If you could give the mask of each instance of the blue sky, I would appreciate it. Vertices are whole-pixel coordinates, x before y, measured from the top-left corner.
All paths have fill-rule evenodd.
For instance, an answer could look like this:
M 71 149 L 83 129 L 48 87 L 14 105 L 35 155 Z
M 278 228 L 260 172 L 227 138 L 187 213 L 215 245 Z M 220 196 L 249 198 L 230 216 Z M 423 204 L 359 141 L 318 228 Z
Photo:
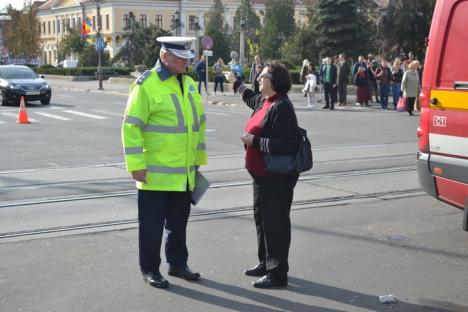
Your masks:
M 22 9 L 24 4 L 24 0 L 0 0 L 0 9 L 2 10 L 10 3 L 14 8 L 18 9 Z

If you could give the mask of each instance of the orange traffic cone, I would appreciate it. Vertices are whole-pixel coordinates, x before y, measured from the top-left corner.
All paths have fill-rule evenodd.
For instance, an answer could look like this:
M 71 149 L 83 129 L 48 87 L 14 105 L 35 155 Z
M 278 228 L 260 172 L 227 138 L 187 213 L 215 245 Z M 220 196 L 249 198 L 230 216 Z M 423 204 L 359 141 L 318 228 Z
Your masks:
M 17 122 L 21 124 L 26 124 L 30 123 L 27 113 L 25 103 L 24 98 L 22 95 L 19 109 L 19 113 Z

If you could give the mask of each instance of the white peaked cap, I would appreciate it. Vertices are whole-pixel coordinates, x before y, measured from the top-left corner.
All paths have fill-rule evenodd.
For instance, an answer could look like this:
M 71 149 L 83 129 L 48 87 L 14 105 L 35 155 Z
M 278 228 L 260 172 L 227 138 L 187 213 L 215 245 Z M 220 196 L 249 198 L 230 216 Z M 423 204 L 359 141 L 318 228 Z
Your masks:
M 162 48 L 170 51 L 179 58 L 190 59 L 194 58 L 195 56 L 193 52 L 190 49 L 192 42 L 197 38 L 191 37 L 185 37 L 167 36 L 157 37 L 157 41 L 162 43 Z

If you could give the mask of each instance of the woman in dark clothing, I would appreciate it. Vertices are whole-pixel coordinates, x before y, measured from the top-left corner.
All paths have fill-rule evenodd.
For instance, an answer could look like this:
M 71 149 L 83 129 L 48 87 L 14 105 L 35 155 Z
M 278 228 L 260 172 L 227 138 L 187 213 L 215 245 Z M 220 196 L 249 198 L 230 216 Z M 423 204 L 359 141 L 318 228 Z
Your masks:
M 359 66 L 357 72 L 354 77 L 354 84 L 356 87 L 356 105 L 359 106 L 361 105 L 368 106 L 368 102 L 370 99 L 369 81 L 369 77 L 367 71 L 364 66 Z
M 281 154 L 294 153 L 298 147 L 299 140 L 297 129 L 297 120 L 294 108 L 286 94 L 291 88 L 291 80 L 287 69 L 283 64 L 273 61 L 264 68 L 259 76 L 259 87 L 261 94 L 257 94 L 239 81 L 235 81 L 233 73 L 227 77 L 230 82 L 234 82 L 233 90 L 239 93 L 243 100 L 253 111 L 252 115 L 245 127 L 245 134 L 241 138 L 246 147 L 245 166 L 253 179 L 254 207 L 254 214 L 257 236 L 259 265 L 245 271 L 245 275 L 262 277 L 253 283 L 254 287 L 260 288 L 287 287 L 288 257 L 291 235 L 290 212 L 293 196 L 293 192 L 299 175 L 271 175 L 265 170 L 264 153 Z

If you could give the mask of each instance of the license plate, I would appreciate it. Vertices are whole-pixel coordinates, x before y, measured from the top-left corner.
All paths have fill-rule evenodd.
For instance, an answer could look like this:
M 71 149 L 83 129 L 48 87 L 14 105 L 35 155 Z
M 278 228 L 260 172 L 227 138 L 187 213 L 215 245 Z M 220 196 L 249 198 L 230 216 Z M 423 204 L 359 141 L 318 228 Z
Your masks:
M 26 95 L 38 95 L 41 93 L 38 91 L 26 91 Z

